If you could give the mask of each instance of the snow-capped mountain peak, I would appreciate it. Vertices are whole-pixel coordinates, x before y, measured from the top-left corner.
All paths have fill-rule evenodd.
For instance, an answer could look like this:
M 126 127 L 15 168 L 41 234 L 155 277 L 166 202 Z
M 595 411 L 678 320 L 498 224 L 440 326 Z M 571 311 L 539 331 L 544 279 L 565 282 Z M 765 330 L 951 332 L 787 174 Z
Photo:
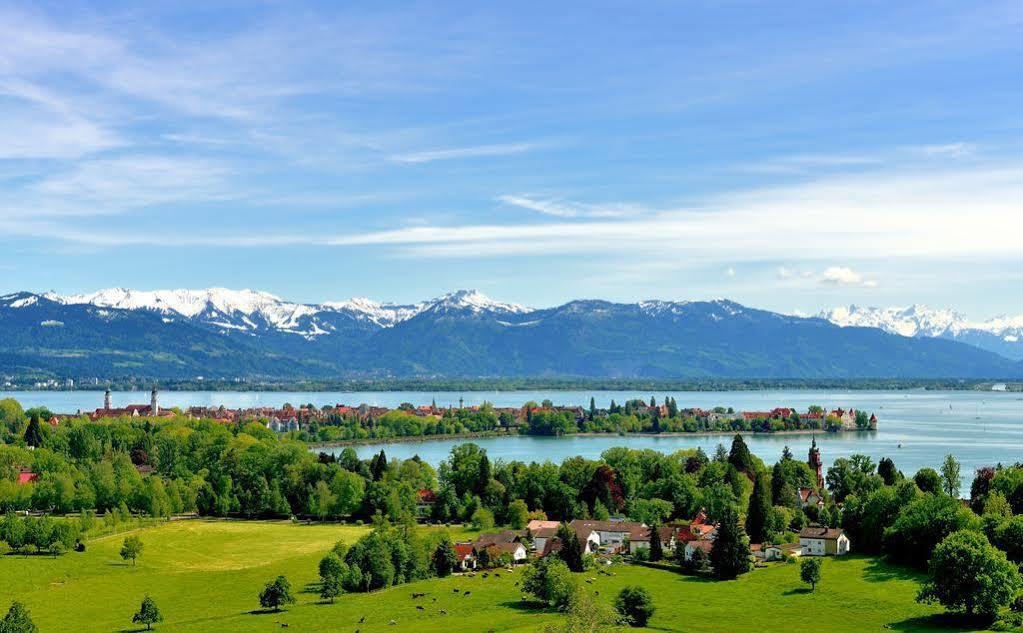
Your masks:
M 450 292 L 435 300 L 427 303 L 422 311 L 461 311 L 465 310 L 473 313 L 490 312 L 509 314 L 527 314 L 534 310 L 524 306 L 496 301 L 477 291 L 469 289 Z
M 956 334 L 967 329 L 978 329 L 966 317 L 951 309 L 932 309 L 923 305 L 915 304 L 908 307 L 893 307 L 883 308 L 852 305 L 822 311 L 819 316 L 837 325 L 844 327 L 872 327 L 903 336 L 925 336 L 934 337 L 946 334 Z
M 822 311 L 818 316 L 842 327 L 864 327 L 877 328 L 890 333 L 908 337 L 929 337 L 944 338 L 966 342 L 1015 359 L 1023 358 L 1023 315 L 1014 317 L 1001 316 L 985 321 L 975 321 L 952 309 L 934 309 L 923 305 L 915 304 L 908 307 L 894 307 L 884 308 L 850 305 Z
M 346 301 L 328 302 L 323 303 L 320 307 L 326 310 L 350 314 L 355 319 L 371 322 L 381 327 L 391 327 L 396 324 L 414 316 L 420 312 L 426 304 L 422 303 L 409 305 L 401 305 L 390 303 L 384 303 L 361 297 L 355 297 Z

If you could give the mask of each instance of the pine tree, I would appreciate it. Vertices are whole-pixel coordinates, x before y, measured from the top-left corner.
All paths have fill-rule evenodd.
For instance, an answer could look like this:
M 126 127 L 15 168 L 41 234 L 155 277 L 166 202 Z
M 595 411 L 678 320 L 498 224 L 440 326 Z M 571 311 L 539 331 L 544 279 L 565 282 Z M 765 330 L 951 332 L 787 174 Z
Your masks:
M 571 571 L 577 573 L 582 572 L 584 567 L 582 546 L 575 531 L 570 528 L 566 523 L 562 523 L 558 528 L 557 535 L 562 544 L 562 546 L 558 553 L 561 559 Z
M 748 448 L 740 434 L 736 434 L 733 439 L 731 450 L 728 457 L 728 461 L 740 472 L 748 473 L 752 472 L 753 463 L 752 456 Z
M 28 611 L 24 605 L 18 601 L 14 601 L 11 606 L 8 612 L 0 622 L 0 632 L 23 633 L 37 633 L 38 629 L 31 619 Z
M 664 556 L 663 547 L 661 541 L 659 530 L 657 525 L 651 525 L 649 534 L 650 542 L 649 560 L 653 562 L 660 561 Z
M 750 499 L 746 519 L 746 530 L 751 540 L 757 543 L 763 543 L 767 537 L 768 527 L 772 510 L 771 490 L 766 473 L 758 473 Z
M 489 459 L 486 454 L 483 454 L 479 463 L 479 466 L 475 492 L 482 497 L 486 492 L 492 478 L 492 469 Z
M 729 505 L 723 512 L 711 550 L 710 559 L 716 577 L 720 579 L 734 579 L 739 575 L 747 572 L 751 569 L 749 541 L 748 537 L 740 525 L 737 511 Z
M 650 413 L 652 422 L 651 428 L 653 433 L 661 433 L 660 418 L 660 413 L 658 407 L 654 407 L 650 409 Z
M 595 398 L 591 396 L 590 404 L 589 409 L 589 420 L 592 421 L 595 419 L 597 410 L 596 412 Z
M 40 447 L 43 442 L 42 432 L 39 415 L 37 413 L 33 413 L 28 426 L 24 435 L 24 440 L 27 445 L 36 448 Z
M 445 538 L 441 540 L 433 554 L 432 561 L 434 571 L 438 577 L 444 577 L 448 576 L 457 568 L 458 562 L 456 553 L 449 539 Z
M 383 449 L 381 449 L 380 453 L 372 458 L 370 465 L 370 470 L 372 475 L 373 481 L 380 481 L 383 477 L 387 469 L 387 458 Z

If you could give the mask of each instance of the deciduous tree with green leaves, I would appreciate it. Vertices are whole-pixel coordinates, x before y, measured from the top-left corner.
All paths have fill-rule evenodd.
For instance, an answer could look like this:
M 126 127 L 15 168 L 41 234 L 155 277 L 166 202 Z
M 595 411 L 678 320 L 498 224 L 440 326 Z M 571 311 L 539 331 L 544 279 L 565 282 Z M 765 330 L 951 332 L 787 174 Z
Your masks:
M 655 611 L 650 593 L 644 588 L 640 586 L 626 586 L 618 594 L 615 601 L 615 607 L 625 622 L 634 627 L 645 627 Z
M 136 561 L 143 551 L 144 545 L 140 538 L 137 536 L 132 535 L 125 538 L 120 551 L 120 555 L 123 560 L 131 560 L 133 566 L 136 566 Z
M 821 575 L 822 559 L 818 557 L 803 557 L 800 561 L 800 577 L 803 582 L 811 586 L 811 591 L 815 591 L 816 585 L 820 583 Z
M 153 624 L 158 623 L 163 621 L 163 617 L 155 602 L 148 594 L 142 601 L 139 611 L 134 614 L 132 622 L 138 624 L 144 624 L 147 630 L 151 629 Z
M 941 468 L 941 479 L 942 487 L 945 493 L 954 498 L 958 498 L 961 484 L 960 477 L 960 464 L 952 454 L 945 455 Z
M 294 604 L 296 600 L 292 593 L 290 582 L 283 576 L 279 576 L 275 579 L 267 583 L 259 595 L 260 606 L 267 609 L 273 609 L 275 612 L 280 611 L 282 606 L 288 604 Z
M 992 617 L 1000 608 L 1009 604 L 1023 587 L 1023 581 L 1016 566 L 1006 558 L 1005 554 L 991 545 L 983 534 L 968 529 L 950 534 L 935 549 L 929 565 L 929 579 L 919 593 L 917 599 L 922 602 L 938 602 L 950 610 L 964 612 L 968 615 L 978 614 Z

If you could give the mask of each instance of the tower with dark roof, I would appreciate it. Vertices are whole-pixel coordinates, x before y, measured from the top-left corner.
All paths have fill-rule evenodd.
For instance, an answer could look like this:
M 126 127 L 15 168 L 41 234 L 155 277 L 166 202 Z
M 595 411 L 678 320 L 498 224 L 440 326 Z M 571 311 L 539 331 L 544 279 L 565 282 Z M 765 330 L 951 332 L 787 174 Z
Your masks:
M 816 473 L 817 485 L 818 489 L 823 489 L 824 481 L 822 470 L 823 464 L 821 456 L 820 449 L 817 445 L 814 436 L 812 439 L 812 443 L 808 455 L 808 463 L 811 469 Z

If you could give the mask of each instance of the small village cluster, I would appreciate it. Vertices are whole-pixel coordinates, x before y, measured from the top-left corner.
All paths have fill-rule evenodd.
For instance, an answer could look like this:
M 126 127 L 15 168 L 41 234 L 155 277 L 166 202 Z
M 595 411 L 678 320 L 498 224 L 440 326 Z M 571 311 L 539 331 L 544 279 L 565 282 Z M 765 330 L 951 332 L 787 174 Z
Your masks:
M 599 520 L 576 519 L 567 524 L 583 546 L 583 553 L 601 557 L 621 555 L 635 555 L 651 547 L 652 530 L 656 529 L 665 552 L 672 553 L 683 547 L 685 561 L 691 560 L 698 549 L 709 556 L 718 527 L 708 522 L 703 510 L 689 523 L 670 524 L 653 528 L 643 523 L 621 519 Z M 495 561 L 503 556 L 514 563 L 523 563 L 533 558 L 541 558 L 557 553 L 562 545 L 557 533 L 561 524 L 557 521 L 531 520 L 525 529 L 480 534 L 475 541 L 453 544 L 461 571 L 475 570 L 481 555 Z M 811 524 L 800 531 L 798 543 L 770 544 L 750 544 L 750 550 L 755 560 L 765 562 L 782 560 L 786 557 L 813 556 L 840 556 L 850 553 L 850 541 L 842 529 Z
M 521 407 L 494 407 L 490 405 L 467 405 L 460 399 L 457 410 L 477 412 L 487 409 L 508 422 L 508 427 L 525 427 L 532 413 L 539 411 L 567 414 L 579 423 L 596 414 L 623 412 L 651 415 L 659 419 L 689 418 L 713 424 L 746 423 L 795 420 L 806 428 L 829 428 L 824 421 L 830 421 L 834 426 L 833 430 L 858 430 L 857 409 L 838 408 L 829 411 L 820 407 L 812 407 L 804 413 L 788 407 L 777 407 L 770 410 L 736 412 L 730 408 L 718 407 L 709 410 L 697 407 L 679 408 L 668 397 L 663 404 L 634 400 L 622 406 L 613 403 L 609 409 L 554 405 L 548 402 L 538 405 L 532 402 Z M 194 406 L 180 413 L 194 419 L 211 419 L 219 423 L 230 424 L 248 421 L 259 421 L 275 432 L 284 433 L 306 430 L 313 424 L 322 424 L 338 419 L 369 422 L 396 411 L 422 418 L 442 419 L 445 414 L 456 410 L 455 406 L 441 407 L 434 403 L 416 406 L 408 404 L 395 408 L 367 404 L 349 405 L 340 403 L 317 408 L 311 405 L 240 408 Z M 127 417 L 172 417 L 178 415 L 177 411 L 160 408 L 157 389 L 153 387 L 149 404 L 132 404 L 114 408 L 110 389 L 105 392 L 103 406 L 86 414 L 92 420 Z M 876 415 L 870 414 L 868 429 L 877 429 Z
M 575 519 L 566 524 L 579 541 L 584 553 L 600 557 L 641 554 L 641 550 L 650 550 L 654 529 L 664 551 L 679 559 L 679 547 L 685 561 L 691 561 L 698 549 L 709 556 L 719 526 L 708 521 L 707 513 L 702 508 L 690 522 L 669 523 L 662 526 L 650 526 L 645 523 L 616 518 L 605 520 Z M 480 534 L 475 541 L 459 542 L 454 545 L 460 569 L 464 571 L 474 570 L 482 556 L 491 561 L 503 559 L 518 563 L 555 554 L 563 547 L 558 532 L 562 524 L 558 521 L 534 519 L 523 529 Z M 798 535 L 798 543 L 750 543 L 750 551 L 755 561 L 766 562 L 783 560 L 787 557 L 814 556 L 840 556 L 850 553 L 851 542 L 843 529 L 813 524 L 803 528 Z M 802 488 L 797 492 L 802 508 L 812 504 L 822 508 L 825 502 L 818 491 L 824 487 L 823 464 L 819 447 L 813 439 L 808 455 L 808 464 L 816 474 L 818 488 Z M 419 490 L 419 515 L 428 517 L 437 498 L 434 490 Z

